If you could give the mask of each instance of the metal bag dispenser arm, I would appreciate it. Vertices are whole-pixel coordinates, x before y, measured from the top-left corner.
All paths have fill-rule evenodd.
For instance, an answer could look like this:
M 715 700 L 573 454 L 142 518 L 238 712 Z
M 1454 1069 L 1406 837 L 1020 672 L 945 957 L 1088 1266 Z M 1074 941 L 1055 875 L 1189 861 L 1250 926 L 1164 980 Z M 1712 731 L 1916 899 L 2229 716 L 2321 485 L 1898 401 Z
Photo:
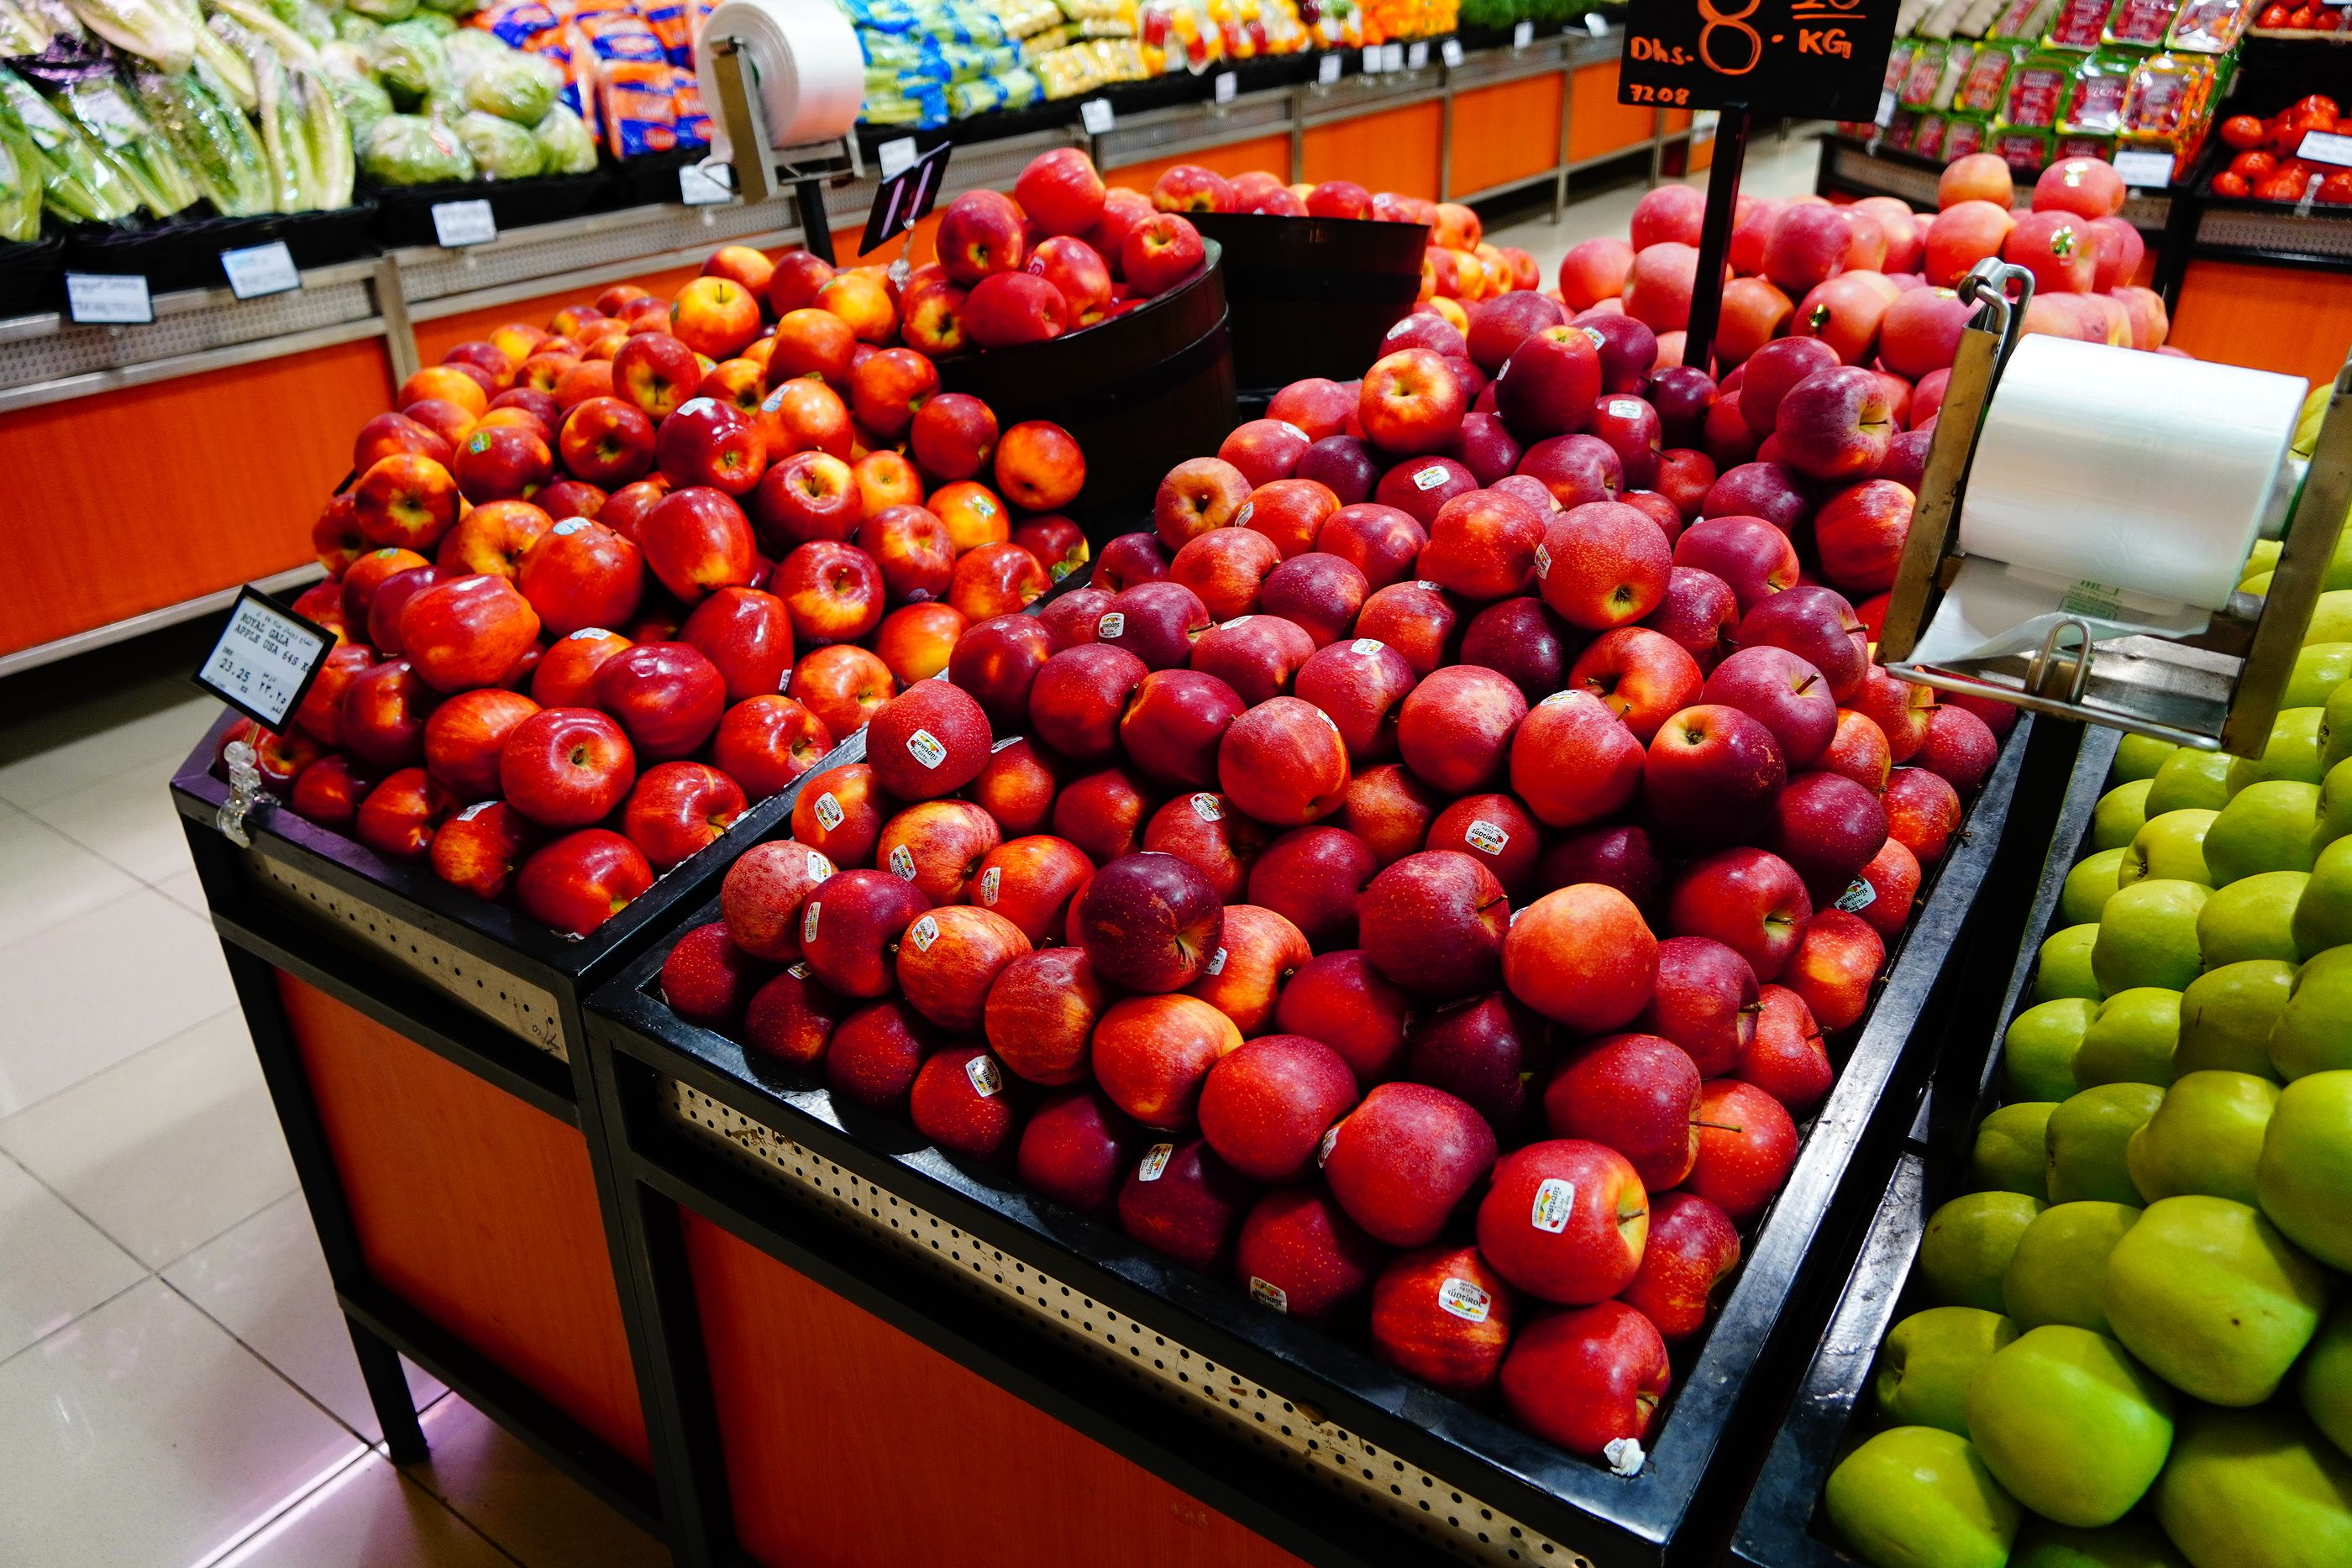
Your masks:
M 835 261 L 831 225 L 823 196 L 825 185 L 848 185 L 866 174 L 851 110 L 839 133 L 777 145 L 792 128 L 770 125 L 761 88 L 761 40 L 738 28 L 733 8 L 714 9 L 698 39 L 698 55 L 703 59 L 706 107 L 722 131 L 724 157 L 716 146 L 703 166 L 724 183 L 730 180 L 738 197 L 747 204 L 760 204 L 791 193 L 796 202 L 804 246 L 825 262 Z M 855 32 L 829 3 L 768 8 L 806 37 L 808 28 L 839 32 L 851 41 L 826 53 L 838 57 L 844 46 L 856 57 Z
M 1958 293 L 1977 308 L 1960 337 L 1879 641 L 1877 656 L 1895 675 L 1938 689 L 2000 700 L 2033 712 L 2100 724 L 2204 749 L 2258 757 L 2267 740 L 2352 501 L 2352 359 L 2336 379 L 2309 465 L 2287 510 L 2283 547 L 2266 595 L 2234 592 L 2196 631 L 2177 635 L 2139 633 L 2095 639 L 2088 618 L 2062 612 L 2035 647 L 1938 662 L 1915 661 L 1914 654 L 1968 557 L 1958 540 L 1971 469 L 2032 294 L 2032 276 L 2019 267 L 1988 258 L 1959 281 Z M 2176 444 L 2151 455 L 2162 472 L 2189 475 L 2205 455 Z M 2072 526 L 2053 505 L 2046 518 L 2053 531 Z

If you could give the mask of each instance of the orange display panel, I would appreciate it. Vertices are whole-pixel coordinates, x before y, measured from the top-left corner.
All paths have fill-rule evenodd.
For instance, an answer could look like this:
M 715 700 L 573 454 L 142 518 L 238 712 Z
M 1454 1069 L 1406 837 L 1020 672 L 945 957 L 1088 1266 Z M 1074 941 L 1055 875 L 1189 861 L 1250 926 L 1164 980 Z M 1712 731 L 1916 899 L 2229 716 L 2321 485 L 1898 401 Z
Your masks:
M 367 1264 L 373 1277 L 642 1468 L 651 1468 L 648 1440 L 585 1145 L 581 1134 L 281 970 L 277 980 Z
M 2352 277 L 2313 269 L 2210 260 L 2191 261 L 2182 281 L 2168 341 L 2201 359 L 2303 376 L 2315 382 L 2331 381 L 2343 366 L 2347 343 L 2352 343 Z
M 1569 157 L 1571 163 L 1627 150 L 1649 140 L 1654 131 L 1654 110 L 1617 103 L 1619 64 L 1613 59 L 1580 68 L 1575 71 L 1570 100 Z
M 1288 183 L 1289 140 L 1286 135 L 1255 137 L 1205 150 L 1105 170 L 1102 174 L 1107 184 L 1128 187 L 1149 193 L 1154 183 L 1168 168 L 1188 163 L 1204 167 L 1230 178 L 1254 170 L 1264 171 Z
M 1339 179 L 1352 180 L 1375 192 L 1386 191 L 1430 199 L 1438 197 L 1443 106 L 1434 100 L 1311 128 L 1304 132 L 1302 180 L 1313 183 Z
M 1455 193 L 1478 193 L 1535 177 L 1552 170 L 1557 157 L 1564 78 L 1556 73 L 1457 93 L 1454 102 L 1454 140 L 1450 187 Z
M 381 340 L 371 339 L 0 414 L 0 473 L 11 475 L 11 584 L 0 600 L 0 653 L 24 649 L 297 567 L 311 559 L 309 531 L 321 504 L 349 469 L 353 434 L 367 418 L 387 407 L 393 388 Z
M 1118 1563 L 1122 1568 L 1300 1568 L 1298 1559 L 1182 1491 L 689 1211 L 684 1231 L 738 1533 L 751 1555 L 777 1568 L 863 1568 L 874 1564 L 954 1563 L 957 1568 L 1036 1568 L 1036 1564 Z

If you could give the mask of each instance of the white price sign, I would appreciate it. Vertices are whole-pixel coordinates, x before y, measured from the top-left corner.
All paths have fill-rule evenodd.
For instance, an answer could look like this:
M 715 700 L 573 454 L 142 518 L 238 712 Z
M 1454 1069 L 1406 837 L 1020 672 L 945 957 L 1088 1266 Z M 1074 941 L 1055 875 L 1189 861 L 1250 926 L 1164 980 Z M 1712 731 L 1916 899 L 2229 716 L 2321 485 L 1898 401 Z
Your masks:
M 2295 155 L 2308 161 L 2352 168 L 2352 136 L 2317 131 L 2307 131 L 2299 145 Z
M 881 143 L 877 150 L 881 178 L 888 181 L 913 165 L 918 156 L 918 144 L 913 137 L 903 137 Z
M 1879 96 L 1874 123 L 1876 127 L 1883 129 L 1890 125 L 1897 106 L 1896 93 L 1891 89 L 1883 89 Z
M 688 205 L 709 205 L 723 204 L 733 199 L 733 191 L 720 172 L 728 167 L 722 164 L 710 169 L 697 163 L 681 166 L 679 170 L 680 203 Z
M 498 237 L 497 224 L 489 203 L 486 198 L 467 201 L 436 204 L 431 209 L 437 241 L 444 247 L 455 248 L 489 243 Z
M 1583 20 L 1585 29 L 1590 37 L 1596 38 L 1605 37 L 1609 30 L 1609 25 L 1606 17 L 1598 13 L 1587 13 Z
M 2158 188 L 2168 186 L 2171 182 L 2175 162 L 2173 153 L 2146 150 L 2116 152 L 2112 161 L 2117 173 L 2128 186 Z
M 1318 60 L 1318 85 L 1328 87 L 1335 84 L 1339 80 L 1342 69 L 1342 59 L 1338 54 L 1327 53 Z
M 1380 74 L 1383 68 L 1382 51 L 1379 46 L 1368 46 L 1363 48 L 1360 67 L 1362 73 L 1368 75 Z
M 1465 54 L 1463 46 L 1457 38 L 1449 37 L 1443 41 L 1440 51 L 1443 62 L 1448 68 L 1457 68 L 1464 63 Z
M 239 591 L 226 626 L 195 677 L 197 683 L 269 730 L 282 730 L 336 644 L 331 633 L 283 609 L 248 585 Z
M 300 277 L 284 241 L 256 246 L 220 252 L 220 261 L 234 296 L 241 300 L 299 289 Z
M 155 319 L 147 278 L 138 275 L 88 274 L 69 272 L 65 275 L 69 319 L 79 324 L 150 324 Z
M 1404 65 L 1403 47 L 1402 44 L 1392 42 L 1381 46 L 1381 68 L 1384 72 L 1392 73 L 1402 71 Z
M 1222 106 L 1231 104 L 1237 96 L 1238 79 L 1236 72 L 1220 72 L 1213 80 L 1213 98 L 1215 104 Z
M 1512 36 L 1513 48 L 1523 49 L 1530 46 L 1534 38 L 1534 24 L 1528 20 L 1521 20 L 1515 24 Z
M 1099 136 L 1109 133 L 1115 126 L 1115 110 L 1108 100 L 1097 98 L 1087 100 L 1081 106 L 1081 117 L 1084 127 L 1090 135 Z
M 1425 68 L 1429 60 L 1429 44 L 1425 41 L 1416 41 L 1407 46 L 1406 65 L 1407 69 L 1417 71 Z

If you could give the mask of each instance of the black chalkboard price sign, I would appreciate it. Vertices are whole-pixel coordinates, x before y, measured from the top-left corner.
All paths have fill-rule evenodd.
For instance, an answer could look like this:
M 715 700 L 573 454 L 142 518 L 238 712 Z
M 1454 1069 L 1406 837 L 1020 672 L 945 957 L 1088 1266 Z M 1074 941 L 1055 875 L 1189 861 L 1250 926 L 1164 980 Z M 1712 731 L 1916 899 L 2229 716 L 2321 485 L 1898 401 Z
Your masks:
M 1874 117 L 1898 10 L 1898 0 L 1632 0 L 1618 94 L 1621 103 L 1686 110 L 1739 108 L 1757 115 L 1869 120 Z

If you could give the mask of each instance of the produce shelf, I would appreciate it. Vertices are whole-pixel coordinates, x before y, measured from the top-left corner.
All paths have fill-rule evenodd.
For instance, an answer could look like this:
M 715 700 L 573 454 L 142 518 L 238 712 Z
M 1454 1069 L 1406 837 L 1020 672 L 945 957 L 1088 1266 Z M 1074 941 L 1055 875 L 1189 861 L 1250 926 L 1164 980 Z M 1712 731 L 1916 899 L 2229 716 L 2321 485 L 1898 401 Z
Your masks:
M 1252 1305 L 1226 1282 L 1204 1279 L 1103 1224 L 1020 1189 L 1000 1173 L 943 1155 L 906 1125 L 835 1100 L 819 1080 L 755 1058 L 727 1036 L 684 1022 L 660 998 L 661 951 L 650 948 L 591 1002 L 592 1053 L 611 1062 L 613 1129 L 645 1298 L 672 1363 L 664 1374 L 682 1449 L 710 1469 L 719 1450 L 694 1289 L 677 1232 L 706 1220 L 794 1269 L 820 1251 L 835 1286 L 1017 1396 L 1028 1384 L 1002 1374 L 1001 1321 L 975 1319 L 967 1303 L 982 1301 L 1027 1334 L 1010 1359 L 1087 1406 L 1083 1427 L 1133 1461 L 1185 1484 L 1163 1465 L 1167 1434 L 1093 1387 L 1139 1388 L 1207 1426 L 1175 1442 L 1214 1475 L 1250 1475 L 1254 1508 L 1284 1516 L 1286 1500 L 1345 1500 L 1348 1528 L 1314 1530 L 1310 1561 L 1394 1562 L 1432 1550 L 1474 1563 L 1662 1563 L 1700 1560 L 1719 1545 L 1747 1462 L 1817 1331 L 1823 1236 L 1841 1236 L 1906 1125 L 1987 883 L 1999 862 L 2032 721 L 2021 721 L 1899 947 L 1784 1190 L 1763 1219 L 1717 1320 L 1678 1360 L 1678 1377 L 1639 1473 L 1622 1476 L 1564 1453 L 1492 1416 L 1401 1376 L 1353 1345 Z M 700 1497 L 697 1527 L 728 1560 L 726 1480 L 709 1474 L 679 1484 Z M 681 930 L 718 917 L 714 900 L 685 916 Z M 1293 1531 L 1275 1541 L 1299 1552 Z

